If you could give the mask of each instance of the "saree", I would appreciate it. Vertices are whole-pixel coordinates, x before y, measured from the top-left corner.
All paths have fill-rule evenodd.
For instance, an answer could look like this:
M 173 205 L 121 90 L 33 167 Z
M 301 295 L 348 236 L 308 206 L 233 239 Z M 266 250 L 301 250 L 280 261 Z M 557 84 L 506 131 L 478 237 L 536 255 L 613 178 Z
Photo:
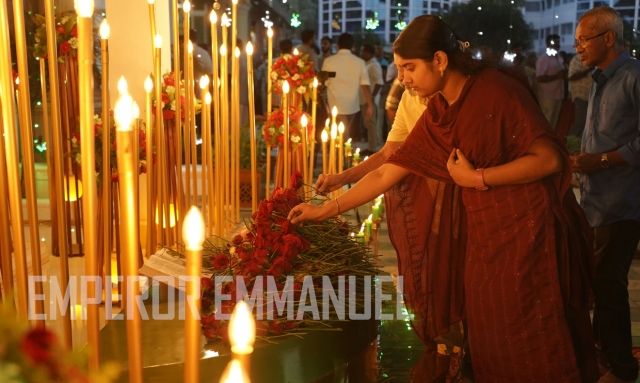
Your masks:
M 440 93 L 432 98 L 427 109 L 403 145 L 387 161 L 413 173 L 403 183 L 425 185 L 435 182 L 445 183 L 437 187 L 450 191 L 430 210 L 424 207 L 439 194 L 414 192 L 413 205 L 395 212 L 389 227 L 401 221 L 403 213 L 414 211 L 406 219 L 414 224 L 413 234 L 396 235 L 397 227 L 389 231 L 393 242 L 408 243 L 397 248 L 401 272 L 405 273 L 405 290 L 414 295 L 406 299 L 409 309 L 419 313 L 414 327 L 419 336 L 426 341 L 445 329 L 448 323 L 466 315 L 475 382 L 590 382 L 599 379 L 589 315 L 593 266 L 593 253 L 588 226 L 570 188 L 570 167 L 568 154 L 547 122 L 530 91 L 514 74 L 508 75 L 496 69 L 487 69 L 480 74 L 468 78 L 457 101 L 450 107 Z M 523 156 L 534 141 L 542 138 L 553 144 L 562 155 L 564 171 L 527 184 L 497 186 L 484 191 L 461 187 L 458 198 L 446 165 L 453 148 L 458 148 L 476 168 L 487 168 L 507 163 Z M 414 248 L 407 240 L 414 235 L 422 237 L 421 243 L 427 244 L 436 225 L 439 248 Z M 424 267 L 424 262 L 442 265 L 442 269 Z M 436 263 L 430 258 L 445 258 Z M 418 274 L 422 278 L 406 278 Z

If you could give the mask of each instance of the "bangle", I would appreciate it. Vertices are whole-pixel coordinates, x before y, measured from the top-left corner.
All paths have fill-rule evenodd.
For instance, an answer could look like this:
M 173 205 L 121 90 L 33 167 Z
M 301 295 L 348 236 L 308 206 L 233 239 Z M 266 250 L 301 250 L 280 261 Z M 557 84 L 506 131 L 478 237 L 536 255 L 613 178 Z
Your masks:
M 338 198 L 337 198 L 334 200 L 337 206 L 338 210 L 337 215 L 340 215 L 341 211 L 340 210 L 340 206 L 338 200 Z
M 489 189 L 489 187 L 485 184 L 484 179 L 484 168 L 480 168 L 476 170 L 476 184 L 475 189 L 481 191 L 485 191 Z

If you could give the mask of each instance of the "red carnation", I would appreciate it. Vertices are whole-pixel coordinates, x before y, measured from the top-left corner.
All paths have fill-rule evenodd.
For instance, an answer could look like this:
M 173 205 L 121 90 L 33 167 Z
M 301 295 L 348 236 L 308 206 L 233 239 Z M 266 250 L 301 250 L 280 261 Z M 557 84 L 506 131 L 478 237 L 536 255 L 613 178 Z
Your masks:
M 268 334 L 269 330 L 269 325 L 263 321 L 256 321 L 255 325 L 256 329 L 256 336 L 264 336 Z
M 73 37 L 77 38 L 78 34 L 77 31 L 77 27 L 74 27 L 71 31 L 70 33 Z
M 201 280 L 201 288 L 208 292 L 213 290 L 214 288 L 214 284 L 211 278 L 202 277 Z
M 166 86 L 175 86 L 175 83 L 173 78 L 169 77 L 165 77 L 164 80 L 165 87 Z
M 61 53 L 66 53 L 70 52 L 72 48 L 69 42 L 64 42 L 60 44 L 60 49 Z
M 230 263 L 229 257 L 225 254 L 219 254 L 214 258 L 213 262 L 214 268 L 220 270 L 224 269 L 228 267 Z
M 169 110 L 164 110 L 163 113 L 163 118 L 167 120 L 170 120 L 174 118 L 175 117 L 175 113 L 173 111 Z
M 56 27 L 56 31 L 59 33 L 65 33 L 65 29 L 64 25 L 60 25 Z
M 54 346 L 57 341 L 56 335 L 52 332 L 48 331 L 46 328 L 36 327 L 29 331 L 22 340 L 20 348 L 32 363 L 37 364 L 46 364 L 52 361 L 55 356 Z
M 275 335 L 281 335 L 284 329 L 284 325 L 283 323 L 275 322 L 276 321 L 272 322 L 271 323 L 269 327 L 270 332 Z
M 212 328 L 207 328 L 203 330 L 203 335 L 209 340 L 213 340 L 217 338 L 217 333 L 216 329 Z
M 162 93 L 162 101 L 165 105 L 168 104 L 169 104 L 170 100 L 168 94 L 164 93 Z
M 302 172 L 296 171 L 291 175 L 290 180 L 290 188 L 296 190 L 302 186 L 303 178 L 303 177 L 301 173 Z

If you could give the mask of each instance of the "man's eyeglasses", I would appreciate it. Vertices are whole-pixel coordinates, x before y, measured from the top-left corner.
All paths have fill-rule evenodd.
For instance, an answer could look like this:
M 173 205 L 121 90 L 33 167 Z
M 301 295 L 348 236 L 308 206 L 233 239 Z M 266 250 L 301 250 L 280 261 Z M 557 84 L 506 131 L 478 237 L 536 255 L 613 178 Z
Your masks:
M 575 44 L 573 46 L 574 49 L 577 49 L 578 47 L 579 46 L 583 48 L 586 46 L 587 42 L 591 40 L 602 36 L 609 32 L 611 30 L 607 30 L 607 31 L 601 33 L 597 35 L 587 38 L 585 38 L 583 37 L 578 40 L 575 40 Z

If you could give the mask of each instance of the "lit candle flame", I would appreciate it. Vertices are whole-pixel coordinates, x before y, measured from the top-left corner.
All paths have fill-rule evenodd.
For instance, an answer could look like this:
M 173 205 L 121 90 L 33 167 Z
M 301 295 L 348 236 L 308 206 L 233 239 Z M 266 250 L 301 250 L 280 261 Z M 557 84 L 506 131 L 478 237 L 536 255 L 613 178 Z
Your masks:
M 109 38 L 110 34 L 110 27 L 108 23 L 106 18 L 102 20 L 99 30 L 99 33 L 102 40 L 106 40 Z
M 227 50 L 226 45 L 222 44 L 220 47 L 220 55 L 222 56 L 226 56 L 227 52 Z
M 337 124 L 333 123 L 331 126 L 331 130 L 330 134 L 332 139 L 335 139 L 337 136 L 337 130 L 338 132 Z
M 213 24 L 217 23 L 217 14 L 213 9 L 210 14 L 210 22 Z
M 331 113 L 332 117 L 336 117 L 338 113 L 338 110 L 336 106 L 334 106 L 331 111 Z
M 128 85 L 124 76 L 121 76 L 118 82 L 117 87 L 119 94 L 123 95 L 128 93 Z
M 338 126 L 338 132 L 341 134 L 343 134 L 345 130 L 345 127 L 343 122 L 340 122 Z
M 15 84 L 17 85 L 21 84 L 20 83 L 19 77 L 16 77 Z
M 321 134 L 321 138 L 323 143 L 325 143 L 327 142 L 329 138 L 328 134 L 326 130 L 323 130 Z
M 300 122 L 302 126 L 303 127 L 307 127 L 308 123 L 308 120 L 305 114 L 302 114 Z
M 191 8 L 191 4 L 189 0 L 185 0 L 182 7 L 184 12 L 186 13 L 190 12 Z
M 246 377 L 241 364 L 238 360 L 232 360 L 228 365 L 220 381 L 222 383 L 248 383 L 249 381 L 248 377 Z
M 298 56 L 299 54 L 299 52 L 297 48 L 296 47 L 293 51 L 293 55 Z
M 114 116 L 116 123 L 116 129 L 120 131 L 128 131 L 132 130 L 131 123 L 133 116 L 132 98 L 126 93 L 120 95 L 114 107 Z
M 193 53 L 193 45 L 191 41 L 189 39 L 188 44 L 188 53 L 191 54 Z
M 282 85 L 282 89 L 283 93 L 288 94 L 289 92 L 289 84 L 287 80 L 284 80 Z
M 162 47 L 163 41 L 162 37 L 160 34 L 156 34 L 156 35 L 154 38 L 154 44 L 155 48 L 159 49 Z
M 226 13 L 223 13 L 221 19 L 221 24 L 226 27 L 228 24 L 228 17 Z
M 199 83 L 201 89 L 206 89 L 209 85 L 209 79 L 208 75 L 205 75 L 201 76 Z
M 374 215 L 370 214 L 367 219 L 369 221 L 371 221 L 373 216 Z
M 241 300 L 236 305 L 230 319 L 228 333 L 232 352 L 236 354 L 250 354 L 253 350 L 253 345 L 255 338 L 255 323 L 246 303 Z
M 196 251 L 202 250 L 202 245 L 205 238 L 204 227 L 204 223 L 202 215 L 198 208 L 194 206 L 192 206 L 185 217 L 184 220 L 182 233 L 185 244 L 185 250 Z
M 351 144 L 352 140 L 350 137 L 347 142 L 347 143 Z
M 154 5 L 155 1 L 156 0 L 148 0 L 149 5 Z
M 268 37 L 271 38 L 273 37 L 273 31 L 271 27 L 269 27 L 267 33 Z
M 355 153 L 360 154 L 360 148 L 357 148 L 355 152 Z
M 253 53 L 253 46 L 251 42 L 248 42 L 246 46 L 246 52 L 248 56 L 251 56 Z
M 317 77 L 315 77 L 313 83 L 313 87 L 316 88 L 317 88 L 318 84 L 318 80 Z
M 235 49 L 234 54 L 236 58 L 239 58 L 240 56 L 240 51 L 239 47 L 236 46 Z
M 153 82 L 151 78 L 151 76 L 147 76 L 146 80 L 145 78 L 144 86 L 145 90 L 147 93 L 151 93 L 153 89 Z
M 207 105 L 211 104 L 212 100 L 211 94 L 208 91 L 205 95 L 205 102 Z
M 90 18 L 93 16 L 94 8 L 94 4 L 93 0 L 75 0 L 74 3 L 74 7 L 76 12 L 79 17 L 86 18 Z
M 365 225 L 365 223 L 363 223 L 360 230 L 360 233 L 364 233 Z
M 238 4 L 238 0 L 232 0 L 233 5 L 237 5 Z
M 329 127 L 330 123 L 330 119 L 328 117 L 325 122 L 325 127 Z

